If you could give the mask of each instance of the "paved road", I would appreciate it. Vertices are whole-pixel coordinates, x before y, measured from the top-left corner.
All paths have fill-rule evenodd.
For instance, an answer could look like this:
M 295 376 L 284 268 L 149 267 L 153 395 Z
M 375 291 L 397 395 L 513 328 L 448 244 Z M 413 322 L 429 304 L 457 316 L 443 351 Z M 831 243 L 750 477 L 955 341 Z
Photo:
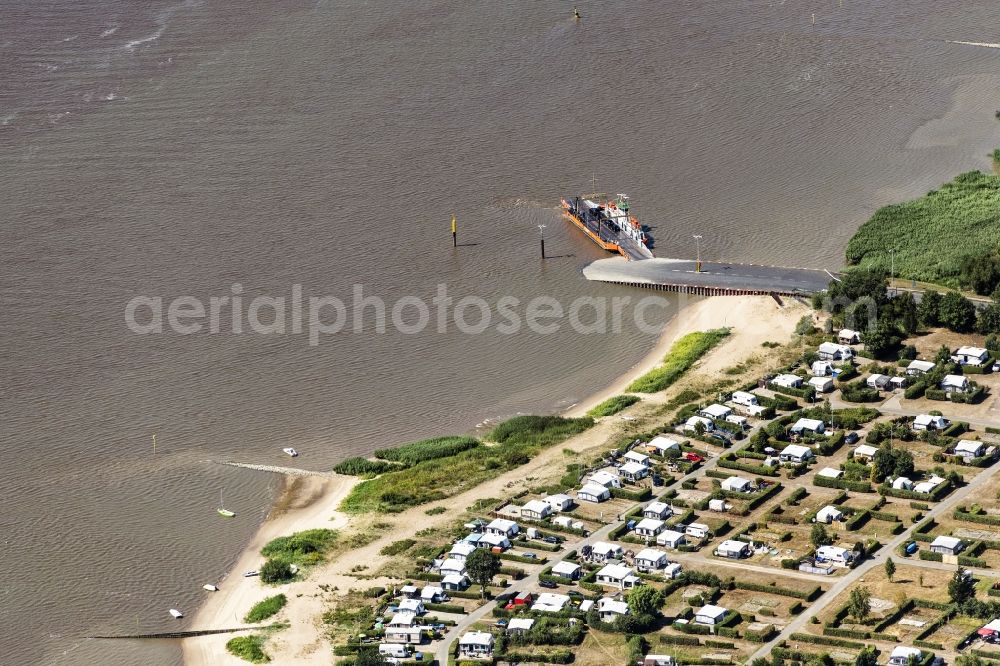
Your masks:
M 837 580 L 830 589 L 810 604 L 806 611 L 799 615 L 791 622 L 771 641 L 763 646 L 747 660 L 752 661 L 759 657 L 766 657 L 780 641 L 788 639 L 791 634 L 802 630 L 810 618 L 816 615 L 840 594 L 849 588 L 874 567 L 882 565 L 887 557 L 890 557 L 898 546 L 911 538 L 911 532 L 915 526 L 911 526 L 880 549 L 876 555 L 866 561 L 843 577 Z M 933 507 L 926 513 L 926 517 L 934 518 L 949 512 L 965 498 L 991 481 L 997 464 L 985 469 L 972 481 L 956 491 Z
M 619 259 L 606 259 L 593 262 L 583 269 L 584 276 L 589 280 L 619 283 L 676 285 L 770 292 L 793 295 L 809 294 L 824 290 L 832 279 L 830 274 L 824 270 L 710 262 L 703 262 L 701 271 L 696 271 L 696 262 L 688 260 L 656 258 L 643 261 L 624 262 Z

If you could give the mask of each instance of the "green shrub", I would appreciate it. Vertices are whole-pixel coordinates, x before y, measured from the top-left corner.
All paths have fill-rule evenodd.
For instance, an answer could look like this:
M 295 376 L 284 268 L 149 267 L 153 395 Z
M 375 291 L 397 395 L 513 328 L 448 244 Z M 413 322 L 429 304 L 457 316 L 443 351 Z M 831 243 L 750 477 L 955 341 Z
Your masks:
M 407 551 L 416 543 L 414 539 L 407 538 L 401 540 L 395 541 L 387 545 L 380 550 L 380 555 L 387 556 L 392 556 L 399 555 Z
M 261 555 L 270 558 L 278 558 L 291 563 L 302 564 L 312 564 L 322 561 L 324 553 L 330 549 L 337 539 L 338 533 L 334 530 L 319 528 L 312 529 L 273 539 L 261 549 Z
M 229 653 L 237 657 L 252 663 L 257 664 L 266 663 L 270 662 L 270 658 L 263 650 L 264 637 L 260 635 L 246 635 L 234 637 L 226 643 L 226 648 Z
M 257 603 L 249 610 L 244 619 L 244 623 L 257 623 L 269 618 L 279 612 L 287 604 L 287 597 L 283 594 L 279 594 L 267 598 Z
M 693 332 L 684 336 L 675 342 L 665 358 L 663 364 L 638 378 L 629 385 L 626 390 L 631 392 L 650 393 L 662 391 L 678 380 L 698 359 L 720 343 L 730 333 L 729 329 L 722 328 L 703 332 Z
M 262 582 L 269 584 L 283 582 L 291 579 L 294 575 L 291 570 L 291 562 L 283 558 L 269 558 L 262 566 L 260 570 L 260 578 Z
M 594 407 L 586 413 L 587 415 L 595 418 L 613 415 L 642 400 L 638 396 L 630 395 L 618 395 L 607 399 Z

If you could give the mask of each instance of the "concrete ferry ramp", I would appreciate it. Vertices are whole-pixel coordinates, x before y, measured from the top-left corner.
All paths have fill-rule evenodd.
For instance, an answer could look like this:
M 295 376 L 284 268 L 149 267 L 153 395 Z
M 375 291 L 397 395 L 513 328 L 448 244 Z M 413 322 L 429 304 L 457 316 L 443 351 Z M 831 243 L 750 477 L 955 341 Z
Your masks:
M 790 268 L 716 262 L 702 262 L 702 271 L 696 271 L 696 262 L 689 260 L 658 258 L 636 261 L 627 261 L 621 258 L 610 258 L 595 261 L 584 268 L 583 273 L 588 280 L 642 287 L 665 291 L 709 295 L 744 294 L 774 294 L 792 296 L 807 295 L 824 290 L 835 275 L 820 269 Z

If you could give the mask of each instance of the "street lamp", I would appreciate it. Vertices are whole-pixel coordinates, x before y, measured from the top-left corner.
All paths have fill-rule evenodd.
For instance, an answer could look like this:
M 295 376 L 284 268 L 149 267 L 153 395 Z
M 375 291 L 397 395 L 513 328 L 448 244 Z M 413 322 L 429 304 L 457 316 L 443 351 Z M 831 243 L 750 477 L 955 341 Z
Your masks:
M 544 230 L 547 226 L 543 224 L 539 224 L 538 227 L 540 235 L 541 257 L 543 259 L 545 259 Z
M 894 280 L 894 256 L 896 248 L 892 247 L 894 248 L 890 248 L 891 265 L 890 278 L 890 285 L 892 288 L 892 295 L 895 296 L 896 294 L 896 290 L 893 284 Z
M 701 272 L 700 246 L 700 242 L 704 236 L 698 235 L 693 235 L 693 237 L 696 241 L 696 272 Z

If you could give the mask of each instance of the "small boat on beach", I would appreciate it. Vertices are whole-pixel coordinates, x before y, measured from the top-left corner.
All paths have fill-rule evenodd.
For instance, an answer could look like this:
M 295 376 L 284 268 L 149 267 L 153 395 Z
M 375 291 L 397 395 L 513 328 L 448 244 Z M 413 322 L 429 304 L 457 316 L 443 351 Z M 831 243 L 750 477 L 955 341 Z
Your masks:
M 202 586 L 204 590 L 214 592 L 218 591 L 218 587 L 216 585 L 210 584 L 206 584 Z
M 246 571 L 243 575 L 245 577 L 254 577 L 259 575 L 259 571 L 255 570 L 248 570 L 250 571 Z
M 299 455 L 297 451 L 295 449 L 291 447 L 287 447 L 282 449 L 283 452 L 292 457 L 296 457 Z
M 184 614 L 179 610 L 171 608 L 169 611 L 170 615 L 176 619 L 180 619 L 184 617 Z

